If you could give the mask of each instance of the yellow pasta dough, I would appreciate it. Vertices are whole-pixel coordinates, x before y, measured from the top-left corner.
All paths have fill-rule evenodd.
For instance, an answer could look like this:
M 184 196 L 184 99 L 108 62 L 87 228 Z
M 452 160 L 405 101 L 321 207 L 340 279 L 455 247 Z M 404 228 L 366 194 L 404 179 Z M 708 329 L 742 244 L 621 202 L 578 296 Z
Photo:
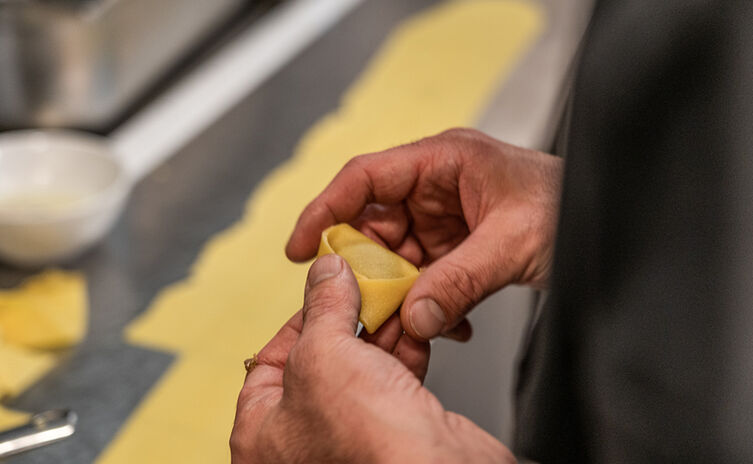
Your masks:
M 5 397 L 14 397 L 25 390 L 34 383 L 51 369 L 55 362 L 55 356 L 51 353 L 0 344 L 0 398 Z
M 342 257 L 350 266 L 358 282 L 361 294 L 361 310 L 359 319 L 368 333 L 374 333 L 399 307 L 419 274 L 419 270 L 412 264 L 397 254 L 385 248 L 347 224 L 338 224 L 323 231 L 319 249 L 318 256 L 334 253 Z
M 0 406 L 0 431 L 5 431 L 5 430 L 17 427 L 27 422 L 31 414 L 28 413 L 17 411 Z
M 64 348 L 78 343 L 85 335 L 88 317 L 88 310 L 85 279 L 79 273 L 56 270 L 48 270 L 27 280 L 18 289 L 4 290 L 0 291 L 0 329 L 4 343 L 38 349 L 53 349 Z

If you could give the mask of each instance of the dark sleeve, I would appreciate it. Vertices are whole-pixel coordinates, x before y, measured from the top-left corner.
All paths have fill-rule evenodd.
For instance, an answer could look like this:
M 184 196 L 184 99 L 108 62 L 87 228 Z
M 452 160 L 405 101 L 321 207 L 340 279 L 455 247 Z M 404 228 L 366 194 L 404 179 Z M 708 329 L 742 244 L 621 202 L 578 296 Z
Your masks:
M 599 2 L 589 32 L 573 94 L 566 158 L 566 175 L 552 289 L 520 371 L 517 446 L 521 453 L 542 462 L 753 462 L 753 1 L 620 0 Z

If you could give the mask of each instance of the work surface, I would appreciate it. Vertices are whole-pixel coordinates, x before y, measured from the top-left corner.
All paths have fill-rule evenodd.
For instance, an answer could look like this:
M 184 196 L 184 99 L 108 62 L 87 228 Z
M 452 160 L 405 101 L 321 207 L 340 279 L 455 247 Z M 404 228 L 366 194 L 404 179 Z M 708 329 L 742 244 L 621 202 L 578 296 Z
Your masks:
M 64 267 L 84 271 L 90 294 L 90 327 L 87 339 L 69 354 L 49 375 L 8 405 L 28 412 L 69 406 L 81 416 L 77 433 L 67 440 L 9 460 L 17 463 L 92 462 L 103 453 L 148 395 L 178 361 L 180 354 L 168 349 L 133 345 L 124 339 L 124 329 L 151 305 L 162 289 L 186 278 L 207 240 L 236 223 L 244 214 L 248 199 L 270 172 L 290 158 L 304 134 L 325 115 L 337 109 L 346 90 L 352 85 L 400 21 L 438 3 L 432 0 L 382 0 L 363 3 L 275 75 L 177 153 L 136 185 L 128 207 L 112 234 L 100 246 Z M 4 267 L 0 269 L 0 287 L 14 286 L 30 274 Z M 162 417 L 158 423 L 149 425 L 159 432 L 183 420 L 179 417 Z M 251 353 L 240 353 L 228 362 L 237 364 L 238 389 L 243 378 L 243 358 Z M 128 462 L 114 452 L 107 455 L 107 462 Z M 460 122 L 475 123 L 471 115 Z M 179 426 L 167 433 L 181 434 Z M 291 314 L 297 307 L 283 309 Z M 181 414 L 166 408 L 167 414 Z M 198 404 L 203 398 L 190 398 Z M 184 404 L 187 411 L 194 405 Z

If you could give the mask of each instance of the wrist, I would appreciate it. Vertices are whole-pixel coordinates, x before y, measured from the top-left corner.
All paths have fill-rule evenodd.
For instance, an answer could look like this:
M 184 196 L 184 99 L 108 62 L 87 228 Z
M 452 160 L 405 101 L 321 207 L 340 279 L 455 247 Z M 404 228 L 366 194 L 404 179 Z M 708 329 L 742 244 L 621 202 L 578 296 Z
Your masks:
M 433 425 L 419 434 L 425 439 L 421 439 L 413 434 L 409 437 L 404 436 L 399 439 L 391 439 L 386 443 L 376 446 L 374 452 L 370 453 L 373 459 L 369 461 L 375 464 L 388 464 L 396 462 L 407 462 L 421 464 L 457 464 L 470 462 L 483 464 L 516 463 L 518 462 L 504 445 L 465 417 L 452 413 L 446 413 L 448 421 L 436 421 L 442 426 Z
M 440 446 L 434 447 L 431 463 L 439 463 L 443 464 L 472 462 L 476 463 L 489 464 L 496 463 L 513 464 L 518 462 L 511 453 L 502 443 L 464 416 L 450 412 L 446 412 L 446 428 L 445 437 Z

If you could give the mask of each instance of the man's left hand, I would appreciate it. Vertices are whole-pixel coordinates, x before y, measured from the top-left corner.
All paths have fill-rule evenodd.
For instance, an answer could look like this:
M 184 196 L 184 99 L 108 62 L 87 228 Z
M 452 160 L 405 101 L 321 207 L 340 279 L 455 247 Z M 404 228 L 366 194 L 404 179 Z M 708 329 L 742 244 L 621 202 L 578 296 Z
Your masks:
M 360 305 L 360 296 L 356 281 L 347 263 L 336 255 L 326 255 L 315 262 L 309 272 L 303 309 L 294 315 L 258 355 L 255 366 L 247 376 L 239 397 L 234 428 L 230 441 L 233 463 L 288 463 L 349 462 L 370 463 L 393 462 L 516 462 L 502 444 L 464 417 L 444 410 L 440 403 L 421 383 L 428 367 L 429 344 L 414 340 L 403 333 L 398 316 L 394 316 L 374 334 L 358 338 L 354 336 Z

